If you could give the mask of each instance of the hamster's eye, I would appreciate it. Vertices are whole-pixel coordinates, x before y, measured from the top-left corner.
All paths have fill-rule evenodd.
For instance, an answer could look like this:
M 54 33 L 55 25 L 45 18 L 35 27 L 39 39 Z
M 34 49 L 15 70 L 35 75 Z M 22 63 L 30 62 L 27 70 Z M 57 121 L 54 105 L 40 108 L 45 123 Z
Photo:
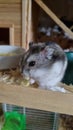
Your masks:
M 31 61 L 30 63 L 29 61 L 29 67 L 33 67 L 35 65 L 35 61 Z

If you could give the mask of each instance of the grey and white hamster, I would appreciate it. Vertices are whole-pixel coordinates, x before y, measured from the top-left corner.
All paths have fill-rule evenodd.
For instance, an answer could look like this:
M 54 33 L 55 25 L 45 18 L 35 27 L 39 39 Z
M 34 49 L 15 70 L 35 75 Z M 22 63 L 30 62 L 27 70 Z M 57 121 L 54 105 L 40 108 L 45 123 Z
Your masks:
M 65 54 L 62 48 L 57 44 L 53 42 L 52 42 L 48 41 L 50 42 L 36 43 L 31 43 L 29 44 L 29 48 L 26 52 L 21 61 L 21 70 L 22 74 L 31 78 L 35 80 L 38 84 L 40 88 L 45 89 L 56 91 L 63 91 L 62 88 L 58 87 L 57 85 L 62 79 L 64 75 L 67 65 L 67 59 Z

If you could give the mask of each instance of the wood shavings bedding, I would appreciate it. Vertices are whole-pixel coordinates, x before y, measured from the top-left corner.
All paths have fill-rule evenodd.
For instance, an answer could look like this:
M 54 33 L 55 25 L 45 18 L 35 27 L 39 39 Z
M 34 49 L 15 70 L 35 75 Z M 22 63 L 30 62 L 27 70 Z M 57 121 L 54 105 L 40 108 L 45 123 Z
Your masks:
M 0 71 L 0 81 L 6 83 L 6 84 L 10 84 L 14 85 L 13 84 L 22 86 L 25 87 L 23 86 L 30 87 L 38 88 L 38 87 L 37 83 L 35 83 L 31 84 L 29 80 L 30 79 L 25 79 L 21 74 L 18 68 L 17 69 L 5 70 Z M 60 86 L 60 87 L 65 89 L 66 90 L 68 91 L 66 92 L 73 92 L 73 85 L 69 85 L 69 86 L 65 84 L 61 83 L 59 83 L 58 86 Z
M 60 117 L 61 121 L 61 125 L 63 128 L 63 130 L 73 130 L 73 116 L 72 115 L 68 115 L 62 114 Z
M 2 81 L 8 84 L 16 84 L 20 85 L 24 82 L 26 86 L 28 81 L 28 83 L 29 83 L 28 80 L 25 80 L 20 73 L 18 69 L 14 70 L 7 70 L 3 71 L 5 70 L 1 71 L 0 72 L 0 81 Z M 30 84 L 28 84 L 28 85 L 29 85 Z
M 31 85 L 29 79 L 25 79 L 21 74 L 19 70 L 20 69 L 15 69 L 17 70 L 4 70 L 0 71 L 0 81 L 8 84 L 16 84 L 17 85 L 29 87 L 30 86 L 31 87 L 35 87 L 36 88 L 39 86 L 35 83 Z
M 1 130 L 4 123 L 4 116 L 2 116 L 4 115 L 0 116 L 0 130 Z

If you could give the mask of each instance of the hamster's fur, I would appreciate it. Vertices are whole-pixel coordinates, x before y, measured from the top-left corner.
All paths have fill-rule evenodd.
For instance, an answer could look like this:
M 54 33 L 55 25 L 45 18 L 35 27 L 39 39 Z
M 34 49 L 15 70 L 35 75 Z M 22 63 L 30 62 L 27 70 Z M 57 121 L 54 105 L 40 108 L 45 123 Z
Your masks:
M 38 83 L 39 87 L 43 89 L 47 89 L 55 91 L 64 91 L 58 86 L 57 86 L 58 84 L 62 79 L 64 75 L 67 65 L 67 58 L 62 48 L 57 44 L 53 42 L 49 42 L 45 43 L 46 42 L 42 43 L 31 43 L 29 44 L 29 48 L 24 55 L 21 61 L 21 70 L 22 74 L 29 77 L 33 79 Z

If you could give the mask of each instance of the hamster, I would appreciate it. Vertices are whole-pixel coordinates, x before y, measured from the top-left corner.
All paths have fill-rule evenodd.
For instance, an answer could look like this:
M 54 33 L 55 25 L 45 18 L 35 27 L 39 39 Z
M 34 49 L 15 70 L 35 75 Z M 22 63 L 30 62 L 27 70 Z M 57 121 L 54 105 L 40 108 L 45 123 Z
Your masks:
M 23 75 L 29 77 L 35 81 L 36 81 L 36 82 L 39 86 L 39 88 L 51 90 L 56 91 L 64 91 L 62 87 L 61 89 L 58 85 L 57 87 L 58 84 L 62 79 L 64 75 L 67 65 L 67 58 L 63 50 L 57 43 L 52 42 L 48 41 L 50 42 L 36 43 L 31 43 L 29 44 L 29 48 L 26 52 L 24 56 L 23 56 L 20 64 L 21 71 Z

